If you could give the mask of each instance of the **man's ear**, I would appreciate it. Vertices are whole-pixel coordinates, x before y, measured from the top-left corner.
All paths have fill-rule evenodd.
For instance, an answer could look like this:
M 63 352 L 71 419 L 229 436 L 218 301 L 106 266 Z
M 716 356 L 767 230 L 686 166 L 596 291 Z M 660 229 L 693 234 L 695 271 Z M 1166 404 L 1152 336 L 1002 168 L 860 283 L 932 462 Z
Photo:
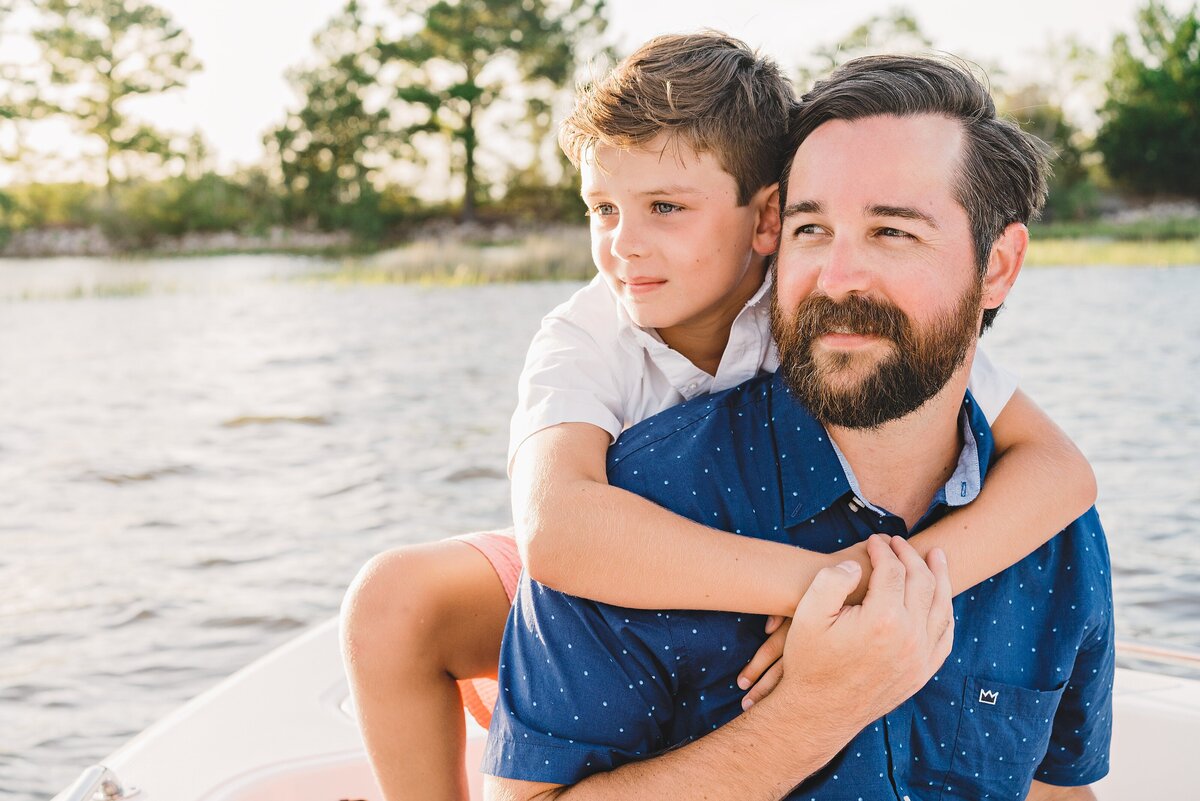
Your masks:
M 778 183 L 761 188 L 751 201 L 752 206 L 757 209 L 756 226 L 752 246 L 756 253 L 765 256 L 775 253 L 778 247 L 781 228 Z
M 987 271 L 984 277 L 982 306 L 986 309 L 998 308 L 1007 297 L 1023 265 L 1029 239 L 1029 232 L 1025 225 L 1019 222 L 1009 224 L 994 243 L 989 256 Z

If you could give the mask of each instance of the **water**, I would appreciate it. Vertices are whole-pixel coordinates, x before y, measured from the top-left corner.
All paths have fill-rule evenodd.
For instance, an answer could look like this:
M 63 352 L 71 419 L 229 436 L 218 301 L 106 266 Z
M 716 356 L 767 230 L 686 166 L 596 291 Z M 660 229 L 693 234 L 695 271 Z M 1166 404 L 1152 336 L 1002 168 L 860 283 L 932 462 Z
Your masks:
M 575 283 L 460 288 L 345 286 L 303 279 L 329 263 L 288 257 L 229 257 L 205 260 L 0 262 L 0 696 L 0 794 L 22 801 L 50 796 L 151 721 L 304 628 L 331 616 L 357 567 L 377 550 L 503 523 L 508 516 L 503 454 L 521 356 L 541 314 L 573 291 Z M 1030 269 L 985 341 L 995 359 L 1020 373 L 1024 387 L 1073 436 L 1092 460 L 1101 482 L 1101 507 L 1113 550 L 1120 637 L 1200 646 L 1200 549 L 1193 545 L 1200 505 L 1199 317 L 1181 306 L 1200 293 L 1200 269 Z

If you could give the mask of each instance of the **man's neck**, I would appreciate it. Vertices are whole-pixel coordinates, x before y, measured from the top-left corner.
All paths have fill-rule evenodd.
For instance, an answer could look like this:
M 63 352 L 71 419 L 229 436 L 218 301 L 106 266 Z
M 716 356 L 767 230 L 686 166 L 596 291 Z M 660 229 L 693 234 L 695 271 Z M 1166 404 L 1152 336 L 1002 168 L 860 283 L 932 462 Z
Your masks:
M 830 426 L 828 432 L 851 467 L 864 500 L 903 519 L 910 531 L 928 509 L 938 491 L 953 475 L 963 446 L 959 421 L 969 370 L 970 356 L 967 364 L 956 373 L 941 391 L 915 412 L 876 429 L 852 429 Z

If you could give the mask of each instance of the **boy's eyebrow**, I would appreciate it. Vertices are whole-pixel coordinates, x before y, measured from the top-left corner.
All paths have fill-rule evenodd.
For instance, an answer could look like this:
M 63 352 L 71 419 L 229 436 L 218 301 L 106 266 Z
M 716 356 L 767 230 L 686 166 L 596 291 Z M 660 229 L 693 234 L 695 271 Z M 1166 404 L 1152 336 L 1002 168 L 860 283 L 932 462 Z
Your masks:
M 894 217 L 922 222 L 935 229 L 941 228 L 934 218 L 926 213 L 912 207 L 877 205 L 869 205 L 864 210 L 868 216 L 883 217 Z
M 697 187 L 685 185 L 670 185 L 661 187 L 643 190 L 636 193 L 640 196 L 656 196 L 690 194 L 697 194 L 706 191 Z M 582 191 L 581 196 L 586 197 L 608 194 L 602 190 L 592 190 L 590 191 Z
M 645 196 L 678 195 L 683 194 L 695 194 L 703 191 L 698 188 L 685 185 L 671 185 L 666 187 L 644 190 L 638 194 Z

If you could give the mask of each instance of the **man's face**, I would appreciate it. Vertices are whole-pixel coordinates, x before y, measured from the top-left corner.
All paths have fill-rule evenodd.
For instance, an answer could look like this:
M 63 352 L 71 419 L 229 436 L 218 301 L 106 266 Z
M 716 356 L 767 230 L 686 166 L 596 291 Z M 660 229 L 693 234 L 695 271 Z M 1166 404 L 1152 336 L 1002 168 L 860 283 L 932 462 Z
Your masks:
M 874 427 L 915 411 L 943 388 L 973 350 L 981 319 L 981 282 L 976 270 L 967 214 L 953 196 L 964 136 L 958 123 L 942 117 L 923 115 L 906 117 L 880 116 L 854 121 L 833 121 L 820 126 L 799 147 L 789 177 L 772 310 L 772 327 L 780 349 L 781 370 L 802 402 L 824 423 L 853 428 Z
M 746 206 L 739 206 L 736 181 L 710 153 L 700 153 L 661 137 L 641 148 L 625 151 L 601 145 L 581 163 L 582 195 L 589 210 L 593 260 L 610 287 L 636 324 L 657 330 L 670 343 L 672 331 L 690 329 L 700 332 L 723 325 L 726 332 L 736 313 L 761 284 L 763 257 L 773 251 L 778 227 L 769 219 L 776 211 L 765 207 L 772 193 L 764 188 Z M 764 219 L 770 231 L 765 235 L 759 228 Z

